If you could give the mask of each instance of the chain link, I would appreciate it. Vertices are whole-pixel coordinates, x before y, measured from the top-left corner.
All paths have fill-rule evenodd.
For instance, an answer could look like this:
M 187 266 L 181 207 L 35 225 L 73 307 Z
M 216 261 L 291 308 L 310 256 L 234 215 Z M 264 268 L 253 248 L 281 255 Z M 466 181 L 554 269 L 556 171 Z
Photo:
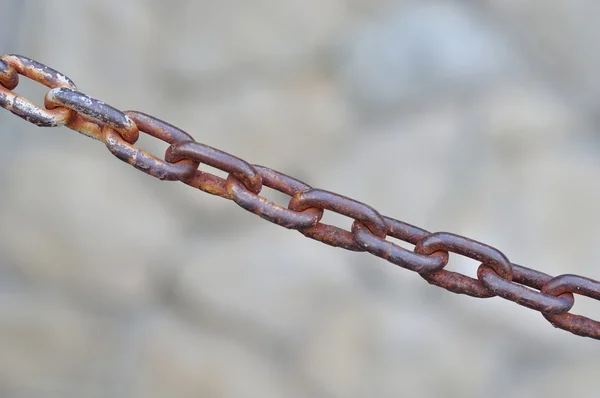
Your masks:
M 218 149 L 197 142 L 185 132 L 163 121 L 137 111 L 122 111 L 80 92 L 68 77 L 36 61 L 17 55 L 2 55 L 0 59 L 0 105 L 14 114 L 38 126 L 65 126 L 104 143 L 113 155 L 137 169 L 162 180 L 176 180 L 208 193 L 231 200 L 243 208 L 269 221 L 329 245 L 355 251 L 367 252 L 420 275 L 428 282 L 452 292 L 480 298 L 500 297 L 540 312 L 554 326 L 580 336 L 600 339 L 600 322 L 569 312 L 574 304 L 574 293 L 600 301 L 600 282 L 577 275 L 562 275 L 554 277 L 510 262 L 504 254 L 495 248 L 459 235 L 442 232 L 433 233 L 381 214 L 368 205 L 335 193 L 315 188 L 270 168 L 252 164 Z M 45 108 L 41 108 L 13 91 L 19 85 L 19 74 L 50 88 L 44 99 Z M 476 279 L 446 269 L 450 252 L 473 259 L 480 263 Z M 141 131 L 169 144 L 163 160 L 135 146 Z M 351 218 L 353 223 L 350 231 L 320 222 L 325 209 Z M 286 208 L 260 196 L 264 185 L 291 197 Z M 203 163 L 227 173 L 227 179 L 199 170 Z M 408 250 L 386 239 L 390 237 L 415 245 L 414 250 Z

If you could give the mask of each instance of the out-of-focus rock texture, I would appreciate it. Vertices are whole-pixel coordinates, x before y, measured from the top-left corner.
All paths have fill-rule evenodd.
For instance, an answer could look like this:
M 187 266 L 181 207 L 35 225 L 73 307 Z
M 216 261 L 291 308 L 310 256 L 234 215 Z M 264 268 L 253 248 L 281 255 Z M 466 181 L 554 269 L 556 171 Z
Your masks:
M 4 0 L 0 14 L 0 51 L 30 56 L 69 75 L 83 91 L 118 108 L 144 111 L 180 126 L 202 142 L 297 177 L 314 186 L 342 193 L 373 205 L 383 213 L 434 231 L 452 231 L 498 246 L 513 261 L 554 274 L 577 273 L 600 279 L 600 51 L 599 2 L 590 0 L 378 1 L 369 0 L 83 1 Z M 266 222 L 229 202 L 177 183 L 158 181 L 115 159 L 103 145 L 64 128 L 39 129 L 2 110 L 0 122 L 0 396 L 8 398 L 309 397 L 315 398 L 408 397 L 599 397 L 600 344 L 554 329 L 540 314 L 499 299 L 476 300 L 431 287 L 417 275 L 370 256 L 328 247 Z M 600 318 L 598 303 L 578 296 L 574 311 Z M 24 80 L 17 90 L 41 104 L 45 89 Z M 474 275 L 477 263 L 453 257 L 450 268 Z M 145 138 L 143 147 L 160 155 L 166 146 Z M 326 220 L 348 228 L 349 220 L 327 215 Z

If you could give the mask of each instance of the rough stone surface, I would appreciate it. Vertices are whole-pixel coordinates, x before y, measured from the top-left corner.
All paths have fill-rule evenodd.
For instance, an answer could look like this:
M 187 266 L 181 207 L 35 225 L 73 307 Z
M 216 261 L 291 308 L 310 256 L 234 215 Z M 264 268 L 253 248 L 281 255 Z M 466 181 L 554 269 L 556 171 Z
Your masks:
M 489 23 L 479 18 L 471 9 L 447 2 L 427 2 L 386 7 L 368 21 L 358 23 L 341 47 L 337 64 L 339 76 L 352 102 L 356 102 L 369 113 L 379 118 L 384 111 L 395 112 L 399 107 L 415 101 L 426 101 L 432 97 L 472 92 L 489 83 L 502 74 L 515 73 L 518 62 L 512 49 L 506 43 L 507 39 Z
M 599 95 L 596 2 L 590 1 L 345 1 L 117 1 L 87 2 L 63 0 L 50 3 L 11 0 L 0 15 L 1 52 L 26 54 L 69 75 L 83 91 L 120 109 L 135 109 L 158 116 L 186 130 L 198 140 L 258 164 L 273 167 L 309 183 L 371 204 L 384 214 L 435 231 L 452 231 L 497 246 L 513 261 L 553 274 L 576 273 L 600 279 L 600 212 L 600 144 L 596 111 Z M 554 329 L 539 314 L 500 299 L 476 300 L 429 286 L 417 275 L 371 256 L 333 249 L 271 224 L 229 202 L 176 183 L 156 180 L 115 159 L 102 145 L 63 128 L 38 129 L 2 110 L 0 124 L 0 396 L 5 397 L 325 397 L 504 397 L 559 396 L 596 397 L 597 343 Z M 41 104 L 45 88 L 23 79 L 17 91 Z M 477 263 L 453 255 L 449 268 L 475 276 Z M 573 311 L 599 318 L 597 302 L 578 297 Z M 161 157 L 167 145 L 142 136 L 140 146 Z M 323 221 L 348 228 L 351 220 L 327 212 Z M 284 205 L 286 198 L 267 191 L 266 196 Z

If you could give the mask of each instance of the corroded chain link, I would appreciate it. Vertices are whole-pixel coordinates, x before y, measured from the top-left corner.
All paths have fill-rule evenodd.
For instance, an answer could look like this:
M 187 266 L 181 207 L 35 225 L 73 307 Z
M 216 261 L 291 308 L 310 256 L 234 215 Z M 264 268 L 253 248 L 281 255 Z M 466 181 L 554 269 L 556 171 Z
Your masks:
M 482 298 L 497 296 L 540 312 L 553 325 L 577 335 L 600 339 L 600 322 L 569 312 L 575 303 L 573 293 L 600 300 L 600 282 L 577 275 L 562 275 L 555 277 L 510 262 L 504 254 L 492 247 L 459 235 L 442 232 L 433 233 L 381 214 L 370 206 L 338 194 L 318 189 L 270 168 L 251 164 L 225 152 L 197 142 L 189 135 L 176 127 L 138 111 L 120 111 L 80 92 L 68 77 L 40 63 L 18 55 L 2 55 L 0 59 L 0 106 L 39 127 L 65 126 L 103 142 L 116 157 L 138 169 L 162 180 L 180 181 L 201 190 L 233 201 L 243 208 L 269 221 L 329 245 L 354 251 L 367 252 L 420 275 L 428 282 L 452 292 Z M 14 92 L 19 82 L 20 74 L 48 87 L 43 109 Z M 445 269 L 451 252 L 480 262 L 476 279 Z M 170 144 L 163 160 L 134 146 L 141 132 Z M 354 220 L 350 231 L 320 222 L 326 209 Z M 286 208 L 259 195 L 264 185 L 291 197 Z M 227 179 L 199 170 L 202 163 L 228 173 Z M 408 250 L 387 239 L 391 237 L 414 245 L 414 250 Z

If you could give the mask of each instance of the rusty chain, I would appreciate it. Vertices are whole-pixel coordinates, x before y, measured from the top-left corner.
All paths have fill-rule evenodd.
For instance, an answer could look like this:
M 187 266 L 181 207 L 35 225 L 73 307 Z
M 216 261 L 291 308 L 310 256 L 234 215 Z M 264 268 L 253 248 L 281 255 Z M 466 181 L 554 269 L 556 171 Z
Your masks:
M 459 235 L 443 232 L 432 233 L 412 225 L 382 215 L 370 206 L 338 194 L 315 188 L 270 168 L 252 164 L 218 149 L 196 142 L 190 135 L 170 124 L 138 111 L 120 111 L 103 102 L 79 92 L 71 79 L 47 66 L 19 55 L 2 55 L 0 59 L 0 105 L 14 114 L 38 126 L 48 127 L 65 126 L 104 143 L 113 155 L 136 168 L 162 180 L 180 181 L 205 192 L 231 200 L 243 208 L 269 221 L 329 245 L 354 251 L 367 252 L 406 269 L 416 272 L 429 283 L 455 293 L 481 298 L 497 296 L 540 312 L 553 325 L 577 335 L 600 339 L 600 322 L 580 315 L 569 313 L 574 304 L 574 292 L 600 301 L 600 282 L 580 276 L 567 274 L 553 277 L 539 271 L 511 263 L 503 253 L 490 246 Z M 43 109 L 14 92 L 19 83 L 19 74 L 49 87 Z M 450 252 L 478 261 L 477 279 L 444 269 L 448 262 Z M 163 160 L 134 146 L 141 132 L 170 144 Z M 354 220 L 350 231 L 320 222 L 325 210 L 346 216 Z M 287 208 L 260 196 L 263 185 L 292 197 Z M 228 173 L 227 179 L 199 170 L 202 163 Z M 414 245 L 412 251 L 385 239 L 389 236 Z

